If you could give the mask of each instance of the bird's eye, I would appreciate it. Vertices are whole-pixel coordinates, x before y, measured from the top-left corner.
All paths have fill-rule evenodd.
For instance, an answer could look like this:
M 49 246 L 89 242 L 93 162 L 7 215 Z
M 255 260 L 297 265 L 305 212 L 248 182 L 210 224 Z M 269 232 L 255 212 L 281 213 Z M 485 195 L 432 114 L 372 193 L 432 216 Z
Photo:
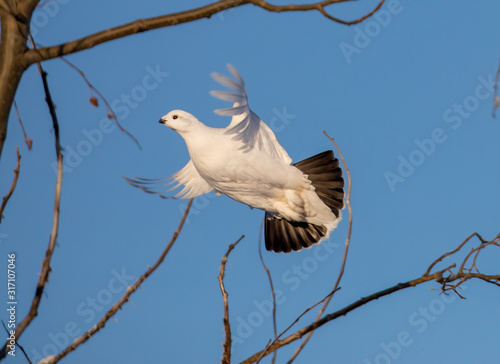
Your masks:
M 173 115 L 173 117 L 172 117 L 174 120 L 178 118 L 178 115 Z

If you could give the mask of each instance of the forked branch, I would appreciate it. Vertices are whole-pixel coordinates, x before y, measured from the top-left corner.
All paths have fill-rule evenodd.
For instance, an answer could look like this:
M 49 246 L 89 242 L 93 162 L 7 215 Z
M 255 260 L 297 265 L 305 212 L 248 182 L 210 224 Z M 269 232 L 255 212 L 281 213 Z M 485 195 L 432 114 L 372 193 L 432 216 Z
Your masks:
M 42 262 L 42 268 L 33 300 L 29 311 L 25 318 L 19 323 L 16 329 L 16 339 L 18 340 L 24 331 L 38 314 L 38 310 L 44 290 L 45 286 L 48 282 L 51 269 L 51 260 L 56 244 L 59 224 L 60 206 L 60 201 L 62 188 L 63 166 L 63 160 L 62 149 L 60 144 L 59 125 L 54 103 L 52 99 L 47 79 L 47 74 L 43 69 L 40 63 L 37 64 L 42 79 L 46 100 L 52 120 L 55 138 L 55 146 L 57 158 L 57 175 L 55 196 L 54 201 L 53 224 L 48 246 L 46 252 L 45 256 Z M 7 352 L 7 343 L 0 353 L 0 359 L 4 358 Z
M 450 252 L 442 255 L 433 262 L 422 276 L 406 282 L 397 284 L 384 290 L 376 292 L 368 296 L 362 298 L 339 310 L 329 314 L 314 322 L 306 326 L 285 338 L 275 341 L 262 350 L 243 361 L 239 364 L 249 364 L 254 363 L 263 357 L 299 339 L 327 323 L 347 314 L 352 311 L 370 302 L 404 289 L 417 286 L 430 281 L 435 281 L 440 284 L 443 294 L 449 294 L 450 290 L 462 297 L 457 290 L 461 284 L 470 279 L 479 279 L 496 286 L 500 286 L 500 274 L 484 274 L 477 272 L 469 272 L 474 269 L 477 270 L 476 261 L 478 252 L 484 252 L 486 248 L 500 248 L 500 233 L 490 241 L 486 241 L 479 234 L 475 233 L 463 240 L 457 248 Z M 450 265 L 433 273 L 430 273 L 435 266 L 443 259 L 448 256 L 451 256 L 460 251 L 475 235 L 479 241 L 479 245 L 472 248 L 471 251 L 460 264 L 460 267 L 456 273 L 452 270 L 457 267 L 456 262 Z
M 205 18 L 209 18 L 213 15 L 229 9 L 239 7 L 243 5 L 252 4 L 267 11 L 272 12 L 317 11 L 332 21 L 346 25 L 350 25 L 359 23 L 372 15 L 381 7 L 385 0 L 381 0 L 377 7 L 367 14 L 353 21 L 345 21 L 332 16 L 326 12 L 325 7 L 334 4 L 351 1 L 353 0 L 330 0 L 307 4 L 274 5 L 262 0 L 221 0 L 195 9 L 143 19 L 139 19 L 132 22 L 105 30 L 65 43 L 49 47 L 45 47 L 37 49 L 31 49 L 25 52 L 23 58 L 25 68 L 34 63 L 43 61 L 67 55 L 91 48 L 104 43 L 131 35 L 155 29 L 177 25 L 194 21 Z
M 231 360 L 231 348 L 232 344 L 231 331 L 229 319 L 229 309 L 228 294 L 225 288 L 224 282 L 225 270 L 228 258 L 230 253 L 236 246 L 245 236 L 243 234 L 234 244 L 230 244 L 226 253 L 221 260 L 221 264 L 219 272 L 218 279 L 221 291 L 223 297 L 224 311 L 224 315 L 223 319 L 225 334 L 225 339 L 223 343 L 223 355 L 221 360 L 221 364 L 230 364 Z

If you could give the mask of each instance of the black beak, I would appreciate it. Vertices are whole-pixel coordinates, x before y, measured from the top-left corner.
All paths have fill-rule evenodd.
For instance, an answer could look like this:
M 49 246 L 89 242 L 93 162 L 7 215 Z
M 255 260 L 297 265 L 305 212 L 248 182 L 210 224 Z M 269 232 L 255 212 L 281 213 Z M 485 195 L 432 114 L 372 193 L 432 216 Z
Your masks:
M 165 121 L 162 119 L 160 119 L 159 122 L 161 124 L 165 124 Z

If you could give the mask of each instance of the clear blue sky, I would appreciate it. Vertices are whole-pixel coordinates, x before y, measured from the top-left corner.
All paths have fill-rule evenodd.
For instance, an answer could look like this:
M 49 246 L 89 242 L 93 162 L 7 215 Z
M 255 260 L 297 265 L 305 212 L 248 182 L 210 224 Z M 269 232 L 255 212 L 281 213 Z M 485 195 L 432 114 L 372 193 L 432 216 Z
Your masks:
M 89 328 L 123 295 L 126 286 L 153 264 L 177 227 L 186 201 L 163 200 L 129 187 L 119 176 L 163 177 L 180 169 L 190 159 L 182 138 L 156 121 L 171 109 L 185 109 L 210 126 L 225 127 L 230 119 L 213 114 L 213 109 L 228 106 L 207 94 L 218 86 L 208 75 L 213 71 L 227 73 L 225 63 L 232 63 L 244 77 L 252 109 L 270 125 L 295 162 L 333 147 L 321 132 L 325 130 L 339 143 L 352 173 L 353 236 L 345 277 L 327 312 L 332 312 L 363 296 L 421 275 L 432 261 L 476 230 L 488 239 L 499 233 L 500 119 L 492 119 L 492 79 L 499 60 L 500 3 L 494 0 L 425 2 L 388 0 L 379 16 L 351 28 L 336 24 L 315 13 L 269 13 L 249 5 L 192 23 L 135 35 L 68 57 L 113 104 L 122 124 L 141 142 L 142 152 L 130 139 L 107 122 L 104 106 L 94 109 L 88 101 L 89 91 L 79 75 L 58 59 L 44 63 L 61 125 L 61 142 L 66 151 L 58 245 L 53 257 L 51 277 L 36 319 L 19 340 L 33 360 L 55 352 Z M 218 363 L 221 356 L 223 306 L 217 278 L 220 261 L 228 246 L 245 233 L 246 237 L 230 256 L 226 278 L 233 331 L 233 359 L 235 363 L 263 348 L 273 334 L 268 305 L 271 291 L 258 257 L 258 236 L 263 213 L 223 197 L 208 196 L 196 199 L 189 221 L 167 259 L 102 331 L 61 362 L 66 363 Z M 392 352 L 391 363 L 424 363 L 491 364 L 499 362 L 500 289 L 478 281 L 467 283 L 463 300 L 440 296 L 437 283 L 430 283 L 380 299 L 318 330 L 295 363 L 386 363 Z M 9 252 L 17 252 L 18 318 L 24 317 L 31 302 L 51 230 L 55 184 L 53 131 L 37 69 L 32 66 L 24 75 L 16 97 L 27 133 L 33 140 L 33 151 L 27 151 L 16 115 L 12 113 L 1 163 L 0 191 L 8 192 L 15 163 L 15 147 L 19 145 L 22 156 L 20 180 L 0 226 L 2 267 Z M 282 330 L 302 311 L 326 295 L 332 287 L 340 265 L 347 228 L 346 218 L 328 241 L 310 250 L 289 254 L 263 253 L 280 294 L 277 329 Z M 188 9 L 208 1 L 86 2 L 55 0 L 37 11 L 34 21 L 36 42 L 50 46 L 139 18 Z M 353 19 L 372 9 L 376 2 L 366 0 L 331 7 L 332 15 Z M 485 272 L 498 272 L 499 254 L 492 252 L 479 261 Z M 280 351 L 277 363 L 286 362 L 296 344 Z M 312 320 L 316 313 L 305 316 L 295 327 L 300 328 Z M 26 362 L 20 354 L 6 363 Z

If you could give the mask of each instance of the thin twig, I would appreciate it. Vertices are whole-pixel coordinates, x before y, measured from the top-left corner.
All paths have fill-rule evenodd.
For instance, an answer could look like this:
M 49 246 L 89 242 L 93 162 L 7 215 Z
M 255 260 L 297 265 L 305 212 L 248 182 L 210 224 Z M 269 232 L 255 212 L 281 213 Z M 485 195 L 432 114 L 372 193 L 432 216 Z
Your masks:
M 225 288 L 223 280 L 224 280 L 225 270 L 228 257 L 231 252 L 236 246 L 245 236 L 243 235 L 234 243 L 229 245 L 228 249 L 226 253 L 221 260 L 221 264 L 218 277 L 219 283 L 223 298 L 224 310 L 224 315 L 223 320 L 225 332 L 225 339 L 223 343 L 223 355 L 221 360 L 221 364 L 230 364 L 231 358 L 231 346 L 232 344 L 231 331 L 229 319 L 229 311 L 228 294 Z
M 496 118 L 496 111 L 498 108 L 500 104 L 500 99 L 498 93 L 498 86 L 500 75 L 500 60 L 499 63 L 497 71 L 495 77 L 494 87 L 493 98 L 493 112 L 492 114 L 493 118 Z
M 455 249 L 442 255 L 433 262 L 428 268 L 424 274 L 424 276 L 430 274 L 431 270 L 433 269 L 435 265 L 442 261 L 445 258 L 454 254 L 460 250 L 461 250 L 464 245 L 473 237 L 478 235 L 477 233 L 473 233 L 470 235 Z
M 352 230 L 352 225 L 353 219 L 352 210 L 350 202 L 351 190 L 352 183 L 351 178 L 350 171 L 346 163 L 343 155 L 339 147 L 333 138 L 331 138 L 324 130 L 323 132 L 325 135 L 334 145 L 338 152 L 345 169 L 347 176 L 348 183 L 347 192 L 345 199 L 345 204 L 347 207 L 349 215 L 349 219 L 348 230 L 345 242 L 345 247 L 340 271 L 332 290 L 332 294 L 328 297 L 319 311 L 316 318 L 316 321 L 320 319 L 325 311 L 338 288 L 345 269 Z M 313 334 L 312 330 L 295 351 L 292 355 L 287 364 L 291 364 L 302 350 L 310 339 Z
M 20 342 L 16 342 L 17 347 L 22 351 L 28 361 L 29 364 L 33 364 L 32 363 L 25 350 L 19 343 Z M 3 320 L 1 322 L 7 334 L 7 336 L 10 336 L 10 333 Z
M 1 206 L 0 207 L 0 224 L 3 216 L 3 212 L 5 208 L 8 201 L 12 195 L 15 189 L 16 188 L 20 170 L 21 156 L 19 152 L 19 147 L 16 147 L 17 159 L 17 164 L 14 170 L 14 176 L 12 184 L 9 191 L 6 196 L 3 197 Z
M 58 233 L 60 210 L 60 201 L 62 188 L 63 166 L 63 160 L 62 149 L 60 143 L 59 125 L 54 103 L 52 99 L 47 79 L 47 74 L 43 69 L 40 63 L 37 63 L 38 69 L 42 79 L 46 100 L 52 120 L 55 138 L 55 146 L 57 158 L 57 176 L 54 203 L 53 221 L 51 234 L 45 256 L 42 262 L 42 268 L 33 300 L 29 311 L 25 318 L 17 325 L 16 332 L 17 340 L 38 314 L 38 308 L 40 304 L 44 289 L 49 279 L 49 275 L 51 270 L 51 260 L 56 244 Z M 0 360 L 6 355 L 7 349 L 7 344 L 0 354 Z M 36 46 L 31 36 L 30 39 L 34 47 Z
M 349 215 L 349 223 L 347 237 L 346 237 L 344 253 L 342 262 L 339 274 L 332 290 L 332 295 L 329 296 L 318 313 L 316 319 L 316 321 L 320 319 L 328 306 L 330 302 L 333 297 L 333 293 L 336 292 L 344 272 L 350 241 L 351 234 L 352 230 L 352 209 L 350 204 L 351 186 L 351 178 L 349 169 L 346 163 L 342 153 L 340 149 L 333 138 L 331 138 L 324 130 L 323 132 L 325 135 L 334 145 L 339 153 L 342 163 L 345 168 L 348 180 L 348 185 L 345 203 L 348 209 Z M 311 337 L 314 331 L 310 331 L 304 340 L 295 351 L 287 363 L 287 364 L 291 364 L 305 346 Z
M 381 0 L 377 6 L 371 11 L 365 15 L 355 20 L 351 21 L 345 21 L 341 19 L 334 17 L 327 13 L 322 5 L 318 5 L 318 10 L 326 17 L 331 20 L 344 25 L 349 25 L 347 26 L 358 24 L 362 22 L 373 15 L 373 14 L 379 10 L 385 1 L 386 0 Z
M 273 318 L 274 340 L 278 339 L 277 338 L 277 333 L 276 310 L 276 299 L 273 281 L 269 270 L 264 261 L 261 250 L 262 243 L 261 239 L 262 235 L 262 231 L 264 223 L 263 219 L 260 228 L 259 239 L 258 250 L 260 259 L 263 267 L 266 272 L 270 286 L 272 294 L 273 308 L 272 312 Z M 276 360 L 277 353 L 276 351 L 273 353 L 272 364 L 274 364 Z
M 14 105 L 16 112 L 17 117 L 23 132 L 25 144 L 27 145 L 29 151 L 30 150 L 31 151 L 33 143 L 33 140 L 29 138 L 28 137 L 25 130 L 20 114 L 16 101 L 14 99 Z
M 99 321 L 89 330 L 79 337 L 74 340 L 71 345 L 70 345 L 57 355 L 45 358 L 44 364 L 54 364 L 56 363 L 89 339 L 101 329 L 105 326 L 106 322 L 118 312 L 126 302 L 131 300 L 129 298 L 141 285 L 162 263 L 176 241 L 184 225 L 193 201 L 193 199 L 190 199 L 185 210 L 177 229 L 173 234 L 171 239 L 162 253 L 154 265 L 148 268 L 146 272 L 136 280 L 132 286 L 128 286 L 125 293 L 116 304 L 113 305 Z
M 335 293 L 335 291 L 333 291 L 330 293 L 321 300 L 313 305 L 309 307 L 301 314 L 283 331 L 277 336 L 275 338 L 272 342 L 270 340 L 266 347 L 263 351 L 261 356 L 256 362 L 256 364 L 258 364 L 263 357 L 267 354 L 267 349 L 273 345 L 280 338 L 292 327 L 306 314 L 313 309 L 322 303 Z M 336 289 L 339 290 L 340 288 Z
M 111 106 L 107 100 L 103 95 L 88 79 L 83 71 L 78 67 L 64 57 L 60 56 L 61 60 L 63 61 L 78 73 L 79 73 L 85 82 L 88 86 L 90 90 L 91 96 L 89 100 L 95 108 L 98 104 L 97 99 L 93 96 L 92 91 L 94 91 L 101 99 L 105 103 L 107 115 L 108 118 L 113 120 L 120 130 L 132 139 L 136 143 L 138 147 L 142 150 L 142 148 L 138 140 L 128 131 L 120 124 L 114 111 Z

